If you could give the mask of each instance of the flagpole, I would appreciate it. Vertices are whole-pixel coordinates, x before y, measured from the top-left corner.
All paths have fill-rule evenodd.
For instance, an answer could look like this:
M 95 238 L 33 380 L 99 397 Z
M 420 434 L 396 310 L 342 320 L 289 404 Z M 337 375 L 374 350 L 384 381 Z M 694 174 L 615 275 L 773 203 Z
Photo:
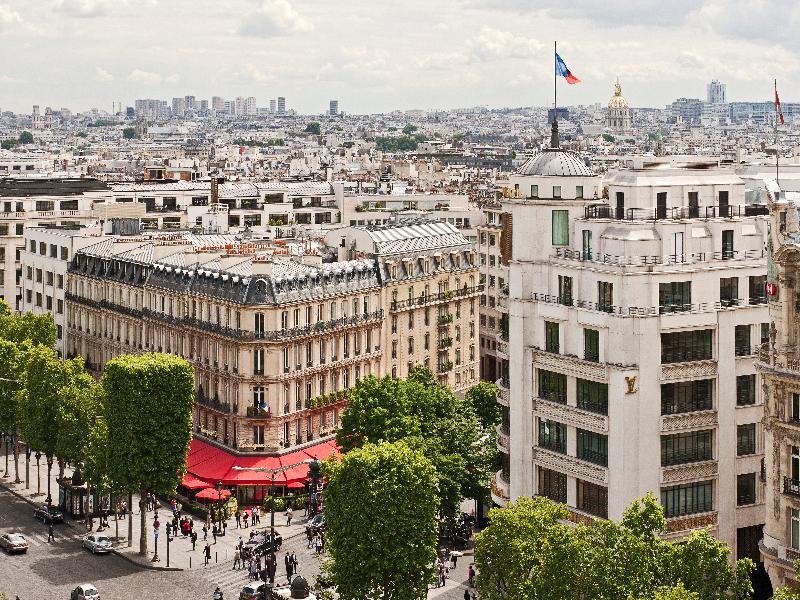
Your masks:
M 778 106 L 777 80 L 775 77 L 774 82 L 775 102 L 776 106 L 775 123 L 775 128 L 774 132 L 775 136 L 776 172 L 776 184 L 780 185 L 779 184 L 779 165 L 778 142 L 778 129 L 779 113 L 777 109 Z
M 557 41 L 554 41 L 554 68 L 553 72 L 554 76 L 554 119 L 556 118 L 557 110 L 557 60 L 556 55 L 557 57 Z

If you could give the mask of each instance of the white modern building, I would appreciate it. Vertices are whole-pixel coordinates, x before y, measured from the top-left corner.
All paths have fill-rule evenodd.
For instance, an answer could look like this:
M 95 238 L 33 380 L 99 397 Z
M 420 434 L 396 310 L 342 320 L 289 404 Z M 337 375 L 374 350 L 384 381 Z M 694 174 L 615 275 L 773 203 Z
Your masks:
M 629 502 L 652 491 L 661 500 L 668 520 L 668 537 L 680 538 L 695 528 L 708 527 L 740 556 L 758 557 L 757 545 L 764 519 L 764 492 L 759 476 L 763 454 L 762 399 L 752 354 L 767 334 L 765 297 L 767 220 L 763 206 L 746 206 L 743 180 L 720 169 L 649 169 L 620 171 L 608 177 L 600 199 L 600 181 L 575 154 L 558 149 L 556 133 L 549 149 L 530 159 L 512 179 L 523 197 L 505 200 L 503 259 L 509 266 L 509 360 L 497 395 L 505 413 L 498 438 L 505 462 L 492 487 L 497 504 L 522 496 L 544 495 L 567 504 L 575 522 L 607 517 L 618 521 Z

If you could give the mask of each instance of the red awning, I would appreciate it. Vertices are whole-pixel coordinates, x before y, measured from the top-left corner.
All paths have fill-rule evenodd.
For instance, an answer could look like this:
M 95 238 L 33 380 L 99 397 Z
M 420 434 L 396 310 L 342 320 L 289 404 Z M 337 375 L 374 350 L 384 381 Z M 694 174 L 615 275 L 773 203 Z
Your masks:
M 187 472 L 184 476 L 181 485 L 186 488 L 192 490 L 196 490 L 213 487 L 214 485 L 201 480 Z
M 231 496 L 231 492 L 226 489 L 217 490 L 213 488 L 207 488 L 202 490 L 195 495 L 195 499 L 200 499 L 217 501 L 226 499 Z
M 214 485 L 220 482 L 225 485 L 271 485 L 272 477 L 271 473 L 233 469 L 234 466 L 254 468 L 273 469 L 295 465 L 284 472 L 275 474 L 275 484 L 280 486 L 304 481 L 308 475 L 308 465 L 302 463 L 310 458 L 325 459 L 337 451 L 335 441 L 331 440 L 300 450 L 279 456 L 235 456 L 220 448 L 198 439 L 192 439 L 187 457 L 187 477 L 191 474 L 195 479 Z

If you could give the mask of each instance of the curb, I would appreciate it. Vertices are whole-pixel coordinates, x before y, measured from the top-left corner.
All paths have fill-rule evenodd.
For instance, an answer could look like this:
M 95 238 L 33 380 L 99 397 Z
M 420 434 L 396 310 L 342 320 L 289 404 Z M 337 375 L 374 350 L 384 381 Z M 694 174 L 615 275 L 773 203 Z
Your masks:
M 179 567 L 163 567 L 143 564 L 126 555 L 126 554 L 112 548 L 111 552 L 126 561 L 145 570 L 160 571 L 184 571 Z M 35 507 L 37 503 L 15 490 L 6 482 L 0 481 L 0 487 L 2 487 L 19 499 Z M 62 523 L 68 528 L 77 534 L 82 533 L 73 523 L 65 519 Z

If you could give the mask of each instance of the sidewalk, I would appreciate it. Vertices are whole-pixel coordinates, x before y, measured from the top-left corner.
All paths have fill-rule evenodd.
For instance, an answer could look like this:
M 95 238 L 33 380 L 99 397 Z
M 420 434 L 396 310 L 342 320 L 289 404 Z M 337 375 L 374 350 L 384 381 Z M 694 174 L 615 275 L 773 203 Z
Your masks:
M 152 526 L 154 512 L 149 512 L 146 519 L 148 530 L 148 557 L 139 556 L 140 519 L 138 495 L 134 495 L 127 517 L 116 522 L 113 513 L 108 518 L 109 527 L 102 532 L 115 539 L 114 552 L 126 559 L 144 568 L 163 570 L 182 570 L 204 568 L 204 561 L 202 552 L 205 545 L 202 532 L 203 520 L 191 514 L 198 537 L 195 550 L 192 550 L 190 538 L 179 535 L 169 543 L 169 562 L 167 562 L 166 522 L 173 515 L 168 505 L 162 503 L 158 513 L 161 524 L 158 542 L 159 562 L 151 562 L 154 555 L 154 538 Z M 15 477 L 13 456 L 9 456 L 8 474 L 5 469 L 5 457 L 3 452 L 0 456 L 0 484 L 22 499 L 34 505 L 44 504 L 47 496 L 47 469 L 45 461 L 41 459 L 41 495 L 37 495 L 37 471 L 35 459 L 31 459 L 29 489 L 25 484 L 25 456 L 21 453 L 19 461 L 20 483 L 14 483 Z M 215 545 L 211 531 L 207 535 L 211 548 L 211 564 L 233 562 L 234 551 L 240 536 L 246 544 L 253 527 L 237 529 L 234 519 L 229 519 L 226 536 L 218 536 Z M 305 537 L 305 524 L 307 519 L 297 510 L 291 526 L 286 526 L 285 514 L 281 512 L 275 514 L 276 531 L 286 540 L 299 536 Z M 65 515 L 64 525 L 81 536 L 88 532 L 83 519 L 73 519 Z M 51 493 L 53 505 L 57 505 L 59 496 L 57 479 L 58 467 L 54 463 L 51 475 Z M 270 513 L 262 511 L 261 521 L 257 529 L 269 528 Z M 129 529 L 132 524 L 131 545 L 128 545 Z M 67 467 L 64 475 L 71 476 L 73 471 Z M 94 518 L 95 532 L 100 519 Z

